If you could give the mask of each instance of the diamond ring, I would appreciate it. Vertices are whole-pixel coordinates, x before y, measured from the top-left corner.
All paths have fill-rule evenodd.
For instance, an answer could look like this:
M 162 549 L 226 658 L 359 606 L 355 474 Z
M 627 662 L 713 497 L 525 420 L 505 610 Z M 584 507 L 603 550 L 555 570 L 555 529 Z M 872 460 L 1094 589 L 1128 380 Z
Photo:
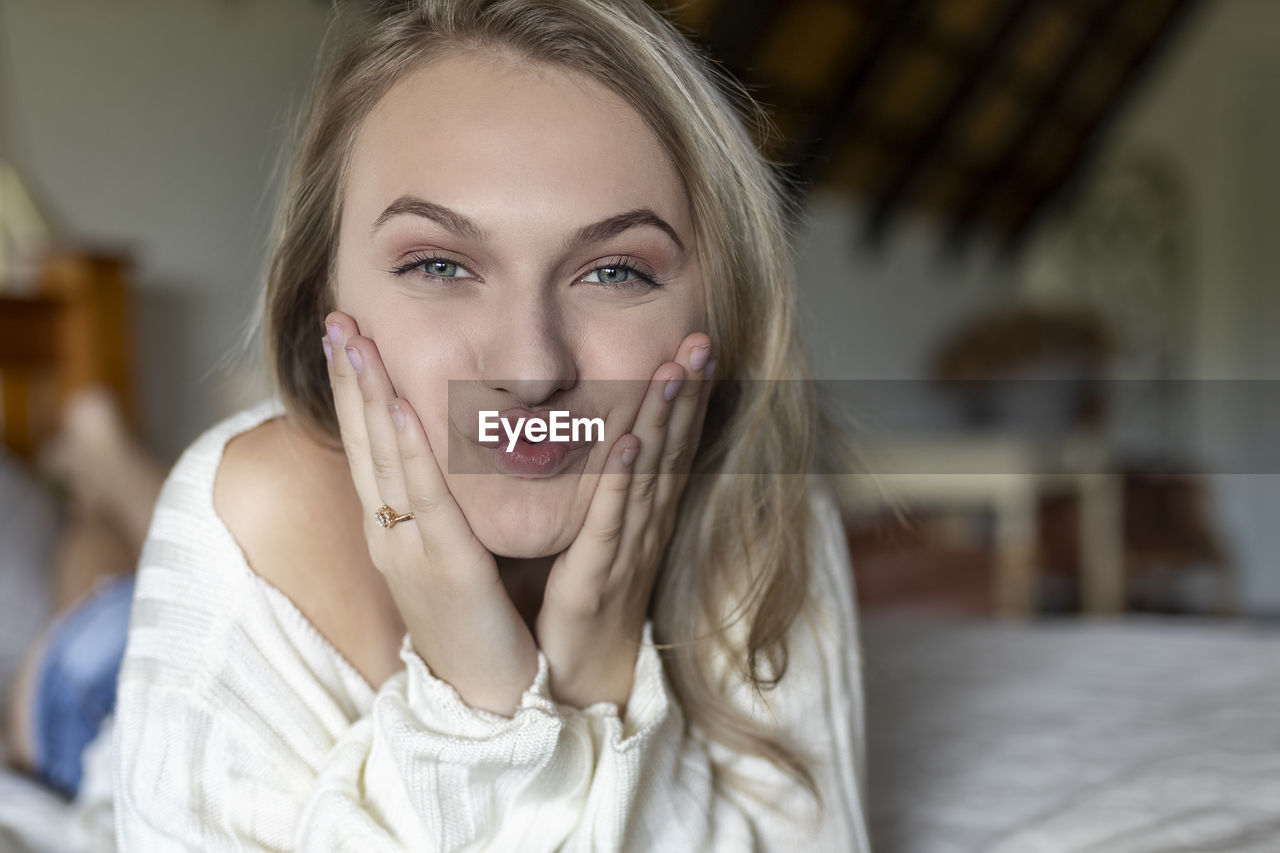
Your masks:
M 384 505 L 375 512 L 375 518 L 378 524 L 384 528 L 392 528 L 397 522 L 412 520 L 414 516 L 413 512 L 400 514 L 387 505 Z

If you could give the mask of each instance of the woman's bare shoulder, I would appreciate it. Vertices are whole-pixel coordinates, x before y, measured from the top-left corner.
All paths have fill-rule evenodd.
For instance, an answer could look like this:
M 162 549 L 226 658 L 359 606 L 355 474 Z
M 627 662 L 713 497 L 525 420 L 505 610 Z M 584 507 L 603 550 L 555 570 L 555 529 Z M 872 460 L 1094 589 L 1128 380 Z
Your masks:
M 213 507 L 243 551 L 252 569 L 278 586 L 288 586 L 289 576 L 304 566 L 316 567 L 350 550 L 350 538 L 335 521 L 351 515 L 354 496 L 344 454 L 321 444 L 283 417 L 270 419 L 235 436 L 226 445 L 214 480 Z
M 282 418 L 273 418 L 234 436 L 226 443 L 214 480 L 213 497 L 215 509 L 233 532 L 250 531 L 263 524 L 272 504 L 280 504 L 296 496 L 298 489 L 296 473 L 305 467 L 300 457 L 311 452 L 294 437 L 295 430 L 291 429 Z
M 351 480 L 345 453 L 315 443 L 283 419 L 273 419 L 241 434 L 228 443 L 215 480 L 214 507 L 239 545 L 251 570 L 286 596 L 319 634 L 375 688 L 400 668 L 398 652 L 404 627 L 386 584 L 371 562 L 362 524 L 363 511 Z

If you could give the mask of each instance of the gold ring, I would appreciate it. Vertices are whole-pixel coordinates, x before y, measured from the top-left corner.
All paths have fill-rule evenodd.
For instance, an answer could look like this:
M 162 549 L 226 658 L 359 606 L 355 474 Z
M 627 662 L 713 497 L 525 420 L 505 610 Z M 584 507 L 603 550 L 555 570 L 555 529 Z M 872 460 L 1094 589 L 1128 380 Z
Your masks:
M 375 512 L 375 518 L 378 524 L 384 528 L 392 528 L 397 522 L 412 520 L 414 516 L 413 512 L 400 514 L 387 505 L 384 505 Z

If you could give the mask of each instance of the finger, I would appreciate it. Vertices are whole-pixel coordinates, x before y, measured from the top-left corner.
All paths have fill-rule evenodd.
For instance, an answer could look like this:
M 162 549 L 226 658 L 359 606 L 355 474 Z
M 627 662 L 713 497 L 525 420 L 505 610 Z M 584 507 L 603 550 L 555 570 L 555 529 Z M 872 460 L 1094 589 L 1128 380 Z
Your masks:
M 358 376 L 346 351 L 347 341 L 358 332 L 355 322 L 349 315 L 334 311 L 325 318 L 326 336 L 330 346 L 329 376 L 340 433 L 355 487 L 362 504 L 378 506 L 378 490 L 369 453 L 369 442 L 365 420 L 363 396 L 358 385 Z
M 585 606 L 593 606 L 608 579 L 627 525 L 628 500 L 640 441 L 634 434 L 626 434 L 616 442 L 605 462 L 581 529 L 548 579 L 547 594 L 557 596 L 563 600 L 565 596 L 580 597 Z
M 365 504 L 368 520 L 383 505 L 389 506 L 399 514 L 407 511 L 407 494 L 395 429 L 388 406 L 396 396 L 374 340 L 356 334 L 349 338 L 344 351 L 357 376 L 357 385 L 361 394 L 362 410 L 368 442 L 368 453 L 376 488 L 372 503 Z
M 656 490 L 659 475 L 658 466 L 667 434 L 667 428 L 673 401 L 667 399 L 667 395 L 676 396 L 684 383 L 684 368 L 678 364 L 670 361 L 658 368 L 649 384 L 632 432 L 640 439 L 639 451 L 635 460 L 629 497 L 628 526 L 643 527 L 647 520 Z
M 679 391 L 668 423 L 667 436 L 660 464 L 654 506 L 665 507 L 674 504 L 685 487 L 699 443 L 712 383 L 708 377 L 709 371 L 714 369 L 715 357 L 709 337 L 699 334 L 687 339 L 677 361 L 687 366 L 686 379 Z
M 407 506 L 414 514 L 414 522 L 429 562 L 445 576 L 460 581 L 477 580 L 477 564 L 489 565 L 488 553 L 476 537 L 448 487 L 435 454 L 418 415 L 407 400 L 395 397 L 387 407 L 395 430 L 395 439 L 402 466 Z
M 686 374 L 673 402 L 667 428 L 667 436 L 659 466 L 660 474 L 665 475 L 682 473 L 687 470 L 696 446 L 697 436 L 691 432 L 698 416 L 699 403 L 704 397 L 705 382 L 702 373 L 711 356 L 711 340 L 706 335 L 700 333 L 687 337 L 678 353 L 676 361 L 684 367 Z

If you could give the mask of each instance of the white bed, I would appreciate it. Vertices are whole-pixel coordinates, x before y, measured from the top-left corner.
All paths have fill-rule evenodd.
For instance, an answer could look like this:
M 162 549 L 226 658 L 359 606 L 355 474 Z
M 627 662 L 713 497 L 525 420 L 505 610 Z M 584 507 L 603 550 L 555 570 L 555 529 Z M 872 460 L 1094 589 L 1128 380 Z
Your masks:
M 1280 628 L 1182 618 L 1134 617 L 1107 623 L 1060 620 L 1020 625 L 862 614 L 870 782 L 869 817 L 876 853 L 1046 853 L 1053 852 L 1152 853 L 1156 851 L 1280 851 Z M 13 774 L 0 773 L 0 851 L 110 850 L 110 815 L 79 812 Z M 6 829 L 27 840 L 6 844 Z
M 1109 853 L 1186 850 L 1280 851 L 1280 628 L 1210 620 L 1148 616 L 1098 622 L 1059 620 L 1018 625 L 863 613 L 862 622 L 868 713 L 870 820 L 876 853 L 1095 851 Z
M 115 850 L 114 827 L 108 798 L 103 798 L 101 789 L 84 793 L 83 802 L 68 803 L 49 790 L 19 773 L 0 769 L 0 853 L 111 853 Z M 86 749 L 85 762 L 95 762 L 99 768 L 109 766 L 110 729 L 104 728 L 104 733 Z M 110 778 L 99 770 L 97 779 Z

